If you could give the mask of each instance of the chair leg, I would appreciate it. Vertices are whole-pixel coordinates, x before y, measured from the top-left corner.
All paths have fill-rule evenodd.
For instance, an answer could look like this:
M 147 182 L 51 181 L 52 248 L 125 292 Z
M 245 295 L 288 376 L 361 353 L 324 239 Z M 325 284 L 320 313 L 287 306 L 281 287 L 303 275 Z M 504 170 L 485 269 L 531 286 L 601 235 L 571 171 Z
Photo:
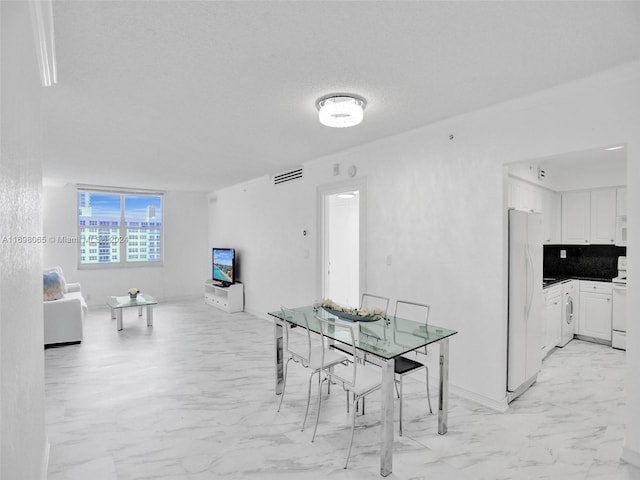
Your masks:
M 427 397 L 429 408 L 430 413 L 433 414 L 433 412 L 430 397 L 429 377 L 429 372 L 428 367 L 425 366 L 426 376 Z
M 311 386 L 314 373 L 318 373 L 319 394 L 321 394 L 320 387 L 320 377 L 319 372 L 312 372 L 309 379 L 308 389 L 307 404 L 305 414 L 302 425 L 301 432 L 305 430 L 304 429 L 306 422 L 306 417 L 307 419 L 310 404 Z
M 282 404 L 283 399 L 285 395 L 287 376 L 287 374 L 288 364 L 291 359 L 291 357 L 290 357 L 285 364 L 284 368 L 284 372 L 283 387 L 279 404 L 277 411 L 278 412 L 279 412 Z
M 351 435 L 347 456 L 345 462 L 344 469 L 347 469 L 349 458 L 350 460 L 350 455 L 351 453 L 354 436 L 355 428 L 355 420 L 356 416 L 355 405 L 358 401 L 358 397 L 354 395 L 354 402 L 352 418 L 352 424 Z
M 402 437 L 403 433 L 403 382 L 403 378 L 402 376 L 400 377 L 399 386 L 399 436 Z
M 400 397 L 401 399 L 400 394 L 398 388 L 398 383 L 400 382 L 396 380 L 394 381 L 396 393 L 399 399 Z M 401 376 L 400 378 L 402 378 Z
M 321 390 L 321 384 L 327 379 L 322 379 L 319 390 L 320 390 L 318 397 L 318 403 L 316 421 L 312 438 L 311 442 L 313 443 L 314 442 L 319 420 L 321 405 L 321 397 L 322 399 Z

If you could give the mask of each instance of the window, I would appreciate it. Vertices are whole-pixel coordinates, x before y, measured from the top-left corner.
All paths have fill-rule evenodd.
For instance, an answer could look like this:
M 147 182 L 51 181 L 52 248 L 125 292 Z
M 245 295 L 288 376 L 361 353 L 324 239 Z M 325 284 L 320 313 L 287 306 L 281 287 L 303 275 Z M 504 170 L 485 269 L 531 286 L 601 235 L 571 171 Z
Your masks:
M 133 192 L 129 193 L 110 191 L 78 189 L 79 266 L 102 265 L 119 265 L 162 264 L 162 195 Z

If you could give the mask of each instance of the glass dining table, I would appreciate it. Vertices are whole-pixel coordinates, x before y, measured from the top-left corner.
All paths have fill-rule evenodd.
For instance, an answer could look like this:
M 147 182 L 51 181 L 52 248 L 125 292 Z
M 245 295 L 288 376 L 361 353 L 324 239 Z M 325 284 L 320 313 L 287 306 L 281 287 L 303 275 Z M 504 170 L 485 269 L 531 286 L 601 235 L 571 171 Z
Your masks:
M 380 473 L 384 478 L 392 472 L 392 459 L 394 435 L 394 385 L 395 377 L 394 368 L 395 358 L 434 343 L 439 343 L 439 367 L 438 434 L 447 433 L 448 388 L 449 338 L 458 332 L 434 325 L 421 323 L 411 320 L 391 316 L 380 320 L 359 322 L 359 333 L 356 343 L 356 348 L 359 353 L 365 354 L 368 361 L 381 367 L 382 395 L 380 453 Z M 297 323 L 291 318 L 284 318 L 281 311 L 268 312 L 274 319 L 275 373 L 275 394 L 282 394 L 284 378 L 283 374 L 284 370 L 283 335 L 282 329 L 284 322 Z M 336 317 L 323 309 L 312 306 L 303 306 L 295 309 L 305 312 L 310 330 L 316 333 L 320 332 L 319 322 L 314 319 L 316 315 L 328 319 Z M 331 337 L 330 331 L 328 335 L 335 343 L 345 343 L 345 338 Z

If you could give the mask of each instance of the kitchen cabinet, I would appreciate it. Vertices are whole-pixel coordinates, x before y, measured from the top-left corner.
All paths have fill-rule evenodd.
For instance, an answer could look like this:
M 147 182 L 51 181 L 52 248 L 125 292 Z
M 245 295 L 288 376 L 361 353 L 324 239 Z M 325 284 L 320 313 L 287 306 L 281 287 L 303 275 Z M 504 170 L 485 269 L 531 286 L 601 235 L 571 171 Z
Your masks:
M 568 192 L 562 194 L 562 225 L 561 229 L 562 243 L 567 244 L 580 244 L 582 245 L 589 244 L 590 228 L 590 192 L 586 191 Z
M 610 344 L 612 332 L 612 283 L 606 282 L 580 281 L 580 306 L 577 333 L 580 336 L 588 337 Z
M 525 181 L 515 178 L 509 178 L 508 183 L 508 208 L 514 208 L 520 210 L 541 212 L 542 204 L 541 194 L 542 188 L 533 185 Z
M 509 177 L 507 185 L 507 207 L 521 210 L 541 212 L 543 225 L 543 244 L 561 244 L 561 195 L 548 189 L 531 184 L 523 180 L 513 177 Z
M 543 342 L 541 354 L 543 359 L 547 356 L 552 349 L 560 342 L 561 338 L 562 306 L 562 286 L 558 284 L 543 290 L 543 297 L 544 305 L 542 319 L 542 338 Z
M 616 189 L 616 216 L 627 216 L 627 187 L 620 187 Z
M 543 244 L 561 244 L 561 194 L 546 190 L 542 192 L 541 205 L 543 228 Z
M 616 215 L 617 191 L 614 187 L 590 191 L 566 192 L 562 194 L 562 235 L 562 243 L 583 245 L 594 244 L 614 244 L 616 236 Z
M 590 244 L 615 244 L 615 229 L 617 193 L 615 188 L 594 190 L 590 192 Z

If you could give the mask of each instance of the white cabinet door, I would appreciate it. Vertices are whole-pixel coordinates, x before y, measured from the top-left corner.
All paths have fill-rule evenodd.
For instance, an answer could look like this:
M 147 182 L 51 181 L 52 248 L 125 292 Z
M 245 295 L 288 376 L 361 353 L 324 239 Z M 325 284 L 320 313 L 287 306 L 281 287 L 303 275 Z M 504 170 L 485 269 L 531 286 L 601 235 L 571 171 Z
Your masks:
M 583 192 L 568 192 L 562 194 L 562 243 L 567 244 L 579 244 L 584 245 L 589 243 L 590 227 L 590 192 L 587 191 Z
M 616 196 L 617 198 L 616 189 L 612 188 L 591 191 L 591 195 L 590 242 L 592 244 L 615 244 L 615 238 Z
M 543 189 L 516 178 L 509 178 L 508 183 L 507 198 L 508 208 L 513 208 L 526 211 L 531 211 L 542 212 L 542 193 Z
M 612 309 L 611 294 L 594 293 L 581 291 L 580 296 L 580 311 L 577 334 L 604 340 L 611 341 L 612 319 Z
M 562 298 L 561 294 L 553 303 L 551 307 L 551 314 L 549 318 L 549 323 L 547 333 L 547 340 L 549 348 L 550 349 L 554 348 L 561 340 L 562 305 Z
M 627 187 L 621 187 L 616 189 L 617 199 L 616 216 L 627 216 Z
M 542 204 L 541 209 L 543 217 L 543 244 L 561 244 L 561 198 L 560 194 L 549 191 L 544 191 L 541 198 Z
M 543 293 L 544 298 L 543 321 L 543 333 L 542 358 L 544 359 L 551 350 L 559 343 L 561 335 L 562 307 L 562 290 L 560 285 L 546 289 Z

